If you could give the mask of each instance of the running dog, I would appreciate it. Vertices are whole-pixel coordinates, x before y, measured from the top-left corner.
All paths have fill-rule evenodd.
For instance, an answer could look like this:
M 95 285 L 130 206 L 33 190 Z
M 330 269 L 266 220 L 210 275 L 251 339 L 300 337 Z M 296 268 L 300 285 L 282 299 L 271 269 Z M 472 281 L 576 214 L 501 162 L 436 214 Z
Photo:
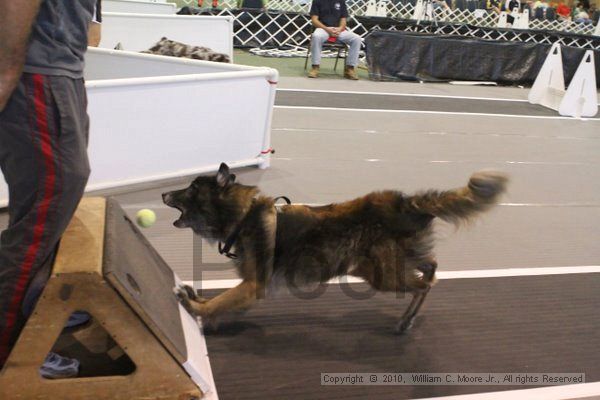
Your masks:
M 411 195 L 391 190 L 371 193 L 347 202 L 316 207 L 301 205 L 286 205 L 276 208 L 275 199 L 261 195 L 258 188 L 237 183 L 227 164 L 222 164 L 216 176 L 198 176 L 188 188 L 162 194 L 164 203 L 179 210 L 182 214 L 173 224 L 179 228 L 189 228 L 206 239 L 219 243 L 220 251 L 235 259 L 238 274 L 243 279 L 240 284 L 209 300 L 198 297 L 192 288 L 182 287 L 176 292 L 182 304 L 192 313 L 201 317 L 206 322 L 225 312 L 246 310 L 264 296 L 266 287 L 283 283 L 297 287 L 313 282 L 326 282 L 337 276 L 348 275 L 362 278 L 376 290 L 410 292 L 413 296 L 412 301 L 396 326 L 396 332 L 401 333 L 409 329 L 435 280 L 437 264 L 433 254 L 434 240 L 432 221 L 436 217 L 456 225 L 468 222 L 495 205 L 506 188 L 508 178 L 499 172 L 476 172 L 470 179 L 467 186 L 452 190 L 442 191 L 432 190 Z

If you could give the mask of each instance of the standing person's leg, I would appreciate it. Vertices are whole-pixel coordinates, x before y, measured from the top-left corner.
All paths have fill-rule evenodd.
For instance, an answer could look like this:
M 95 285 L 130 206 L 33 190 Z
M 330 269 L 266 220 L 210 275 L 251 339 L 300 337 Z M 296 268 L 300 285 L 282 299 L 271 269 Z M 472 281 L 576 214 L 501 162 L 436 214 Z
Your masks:
M 40 292 L 41 288 L 33 288 L 30 284 L 34 279 L 42 288 L 50 274 L 50 267 L 56 247 L 80 200 L 89 174 L 89 165 L 87 157 L 88 119 L 86 111 L 87 101 L 83 80 L 75 80 L 64 77 L 52 77 L 36 74 L 23 74 L 18 87 L 13 94 L 7 106 L 0 114 L 0 165 L 9 188 L 9 225 L 0 237 L 0 367 L 4 363 L 28 316 L 23 312 L 22 303 L 28 292 Z M 35 296 L 28 296 L 32 303 L 36 300 Z
M 346 62 L 346 66 L 345 77 L 354 80 L 359 79 L 354 69 L 358 65 L 359 54 L 362 43 L 362 39 L 356 34 L 345 29 L 339 36 L 338 40 L 343 43 L 349 46 Z
M 318 28 L 313 32 L 311 39 L 311 54 L 312 68 L 308 76 L 311 77 L 316 78 L 318 75 L 321 58 L 322 48 L 325 41 L 329 38 L 329 35 L 324 29 Z

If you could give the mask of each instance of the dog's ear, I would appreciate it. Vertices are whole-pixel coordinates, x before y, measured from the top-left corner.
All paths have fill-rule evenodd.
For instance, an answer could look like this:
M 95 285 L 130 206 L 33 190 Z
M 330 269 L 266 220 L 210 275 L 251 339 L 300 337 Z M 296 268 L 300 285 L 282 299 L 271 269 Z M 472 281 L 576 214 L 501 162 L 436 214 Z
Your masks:
M 221 163 L 219 170 L 216 176 L 217 184 L 221 187 L 225 187 L 229 184 L 233 182 L 235 180 L 235 176 L 234 174 L 230 174 L 229 169 L 229 168 L 225 163 Z

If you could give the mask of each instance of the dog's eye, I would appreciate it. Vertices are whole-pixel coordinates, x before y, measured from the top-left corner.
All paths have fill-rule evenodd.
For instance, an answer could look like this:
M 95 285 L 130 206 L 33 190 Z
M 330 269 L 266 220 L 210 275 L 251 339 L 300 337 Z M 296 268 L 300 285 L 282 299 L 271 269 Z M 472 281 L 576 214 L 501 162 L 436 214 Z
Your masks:
M 197 193 L 197 188 L 196 188 L 192 186 L 187 190 L 185 191 L 185 195 L 187 199 L 191 199 L 195 197 Z

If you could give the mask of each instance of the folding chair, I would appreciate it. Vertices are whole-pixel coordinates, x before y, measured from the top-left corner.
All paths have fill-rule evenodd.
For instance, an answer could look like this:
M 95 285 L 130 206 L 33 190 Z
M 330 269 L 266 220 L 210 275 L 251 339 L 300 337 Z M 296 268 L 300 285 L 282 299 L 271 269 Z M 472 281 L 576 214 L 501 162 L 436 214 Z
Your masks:
M 338 60 L 343 57 L 345 66 L 346 62 L 346 57 L 348 52 L 348 48 L 346 44 L 339 42 L 333 42 L 326 41 L 323 45 L 322 50 L 336 50 L 337 48 L 337 53 L 334 67 L 334 71 L 337 71 Z M 307 52 L 305 62 L 304 70 L 306 70 L 308 65 L 308 61 L 310 57 L 310 54 L 312 46 L 312 34 L 311 32 Z

